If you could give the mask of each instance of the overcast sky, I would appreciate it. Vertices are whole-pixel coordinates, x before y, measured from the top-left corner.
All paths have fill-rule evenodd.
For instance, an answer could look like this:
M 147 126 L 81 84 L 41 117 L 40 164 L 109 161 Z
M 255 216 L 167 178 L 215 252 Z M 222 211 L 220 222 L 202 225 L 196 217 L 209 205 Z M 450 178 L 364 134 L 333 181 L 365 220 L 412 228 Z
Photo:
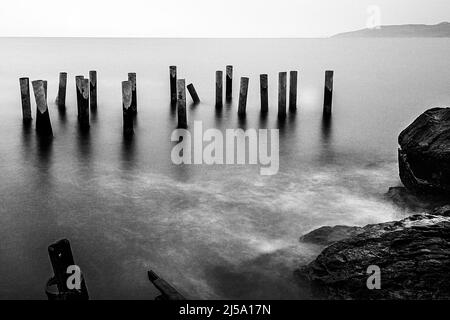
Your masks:
M 369 17 L 367 10 L 371 5 L 376 5 L 380 8 L 381 24 L 423 23 L 432 24 L 450 20 L 450 0 L 157 0 L 0 0 L 0 36 L 73 36 L 96 37 L 282 37 L 322 37 L 341 32 L 364 28 Z

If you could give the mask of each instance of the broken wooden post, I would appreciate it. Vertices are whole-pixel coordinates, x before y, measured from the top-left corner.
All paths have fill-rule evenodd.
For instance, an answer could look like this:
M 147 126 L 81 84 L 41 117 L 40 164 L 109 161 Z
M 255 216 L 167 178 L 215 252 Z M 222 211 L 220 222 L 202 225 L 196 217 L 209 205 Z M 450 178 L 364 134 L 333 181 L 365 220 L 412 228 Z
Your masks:
M 80 107 L 82 99 L 81 96 L 82 96 L 82 92 L 81 88 L 82 84 L 81 83 L 84 78 L 84 76 L 80 76 L 80 75 L 75 77 L 76 88 L 77 106 L 77 116 L 79 120 L 80 114 Z
M 49 113 L 46 97 L 46 94 L 44 86 L 44 81 L 40 80 L 32 82 L 33 89 L 37 107 L 36 114 L 36 130 L 38 135 L 45 138 L 53 136 L 53 133 Z
M 185 79 L 181 79 L 177 80 L 177 106 L 178 124 L 178 128 L 182 128 L 185 129 L 187 128 L 187 124 L 186 103 L 185 83 Z
M 69 241 L 67 239 L 63 239 L 47 247 L 54 274 L 54 276 L 48 280 L 46 287 L 46 293 L 49 300 L 89 300 L 88 290 L 82 273 L 78 266 L 75 264 Z M 77 280 L 76 277 L 80 277 Z
M 287 76 L 287 72 L 279 72 L 278 94 L 278 117 L 282 119 L 286 117 L 286 95 L 287 93 L 286 88 Z
M 170 88 L 171 104 L 174 105 L 176 104 L 177 100 L 177 67 L 175 66 L 171 66 L 169 67 L 170 75 Z
M 79 99 L 80 99 L 79 109 L 78 120 L 81 128 L 84 129 L 88 129 L 90 125 L 89 124 L 89 79 L 84 79 L 84 78 L 79 81 L 80 87 L 79 86 L 78 90 L 80 93 Z
M 248 88 L 249 78 L 247 77 L 241 77 L 240 84 L 239 102 L 238 107 L 238 113 L 239 117 L 245 117 L 246 113 L 246 108 L 247 98 Z
M 223 72 L 221 71 L 216 71 L 216 107 L 222 107 L 223 105 Z
M 333 85 L 333 81 L 334 71 L 327 70 L 325 74 L 324 98 L 323 115 L 328 117 L 331 116 L 332 110 L 332 105 Z
M 56 105 L 60 108 L 64 108 L 65 107 L 66 95 L 67 77 L 67 73 L 65 72 L 61 72 L 59 75 L 59 82 L 58 93 L 55 103 L 56 101 Z
M 182 295 L 173 287 L 168 283 L 157 275 L 154 271 L 150 270 L 149 272 L 148 270 L 148 277 L 155 287 L 160 291 L 161 295 L 157 296 L 154 300 L 186 300 L 186 298 Z
M 231 65 L 227 65 L 226 68 L 226 101 L 231 101 L 232 99 L 232 88 L 233 70 L 233 66 Z
M 21 78 L 19 79 L 21 95 L 22 108 L 23 122 L 26 123 L 30 123 L 32 120 L 31 106 L 30 93 L 29 82 L 29 78 Z
M 48 84 L 47 80 L 43 80 L 43 83 L 45 95 L 46 100 L 47 102 L 47 90 Z
M 131 81 L 132 87 L 132 96 L 131 109 L 134 115 L 135 114 L 137 113 L 137 92 L 136 77 L 136 73 L 128 73 L 128 80 Z
M 97 72 L 95 71 L 89 71 L 89 92 L 90 110 L 92 111 L 96 111 L 97 109 Z
M 133 112 L 131 108 L 132 100 L 132 81 L 122 81 L 122 93 L 123 115 L 123 133 L 125 137 L 129 137 L 133 136 L 134 132 L 133 126 L 134 122 L 133 116 L 134 116 Z
M 290 75 L 289 94 L 289 111 L 294 113 L 297 109 L 297 84 L 298 72 L 296 71 L 290 71 Z
M 261 74 L 260 77 L 260 89 L 261 109 L 261 113 L 264 114 L 268 112 L 268 75 L 266 74 Z
M 199 103 L 200 101 L 200 100 L 196 91 L 192 83 L 188 85 L 187 84 L 187 88 L 189 92 L 194 103 L 195 104 Z

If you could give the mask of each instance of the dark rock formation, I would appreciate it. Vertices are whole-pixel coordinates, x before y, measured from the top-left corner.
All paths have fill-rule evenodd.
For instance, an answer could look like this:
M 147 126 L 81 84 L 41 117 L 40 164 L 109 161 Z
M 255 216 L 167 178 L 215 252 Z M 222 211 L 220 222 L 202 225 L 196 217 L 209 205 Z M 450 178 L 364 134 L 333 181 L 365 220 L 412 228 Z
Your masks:
M 432 213 L 442 213 L 447 216 L 425 215 L 415 215 L 400 221 L 369 225 L 357 231 L 355 236 L 349 233 L 349 238 L 336 242 L 328 247 L 309 265 L 301 267 L 296 273 L 302 285 L 309 284 L 316 298 L 341 299 L 450 299 L 450 206 L 437 209 Z M 377 265 L 381 271 L 381 289 L 369 290 L 366 284 L 369 276 L 367 270 L 370 265 Z M 328 239 L 321 234 L 321 239 Z
M 404 187 L 391 187 L 385 195 L 386 199 L 393 202 L 397 206 L 402 209 L 412 211 L 417 213 L 431 210 L 445 205 L 450 203 L 450 199 L 446 196 L 434 195 L 429 195 L 417 194 L 411 191 Z
M 410 190 L 416 193 L 423 194 L 443 194 L 450 197 L 450 108 L 434 108 L 427 111 L 421 115 L 409 126 L 400 134 L 398 140 L 400 147 L 398 154 L 400 177 L 404 185 Z
M 320 228 L 300 237 L 300 242 L 310 243 L 320 245 L 329 245 L 335 242 L 345 239 L 363 232 L 365 230 L 361 227 L 355 227 L 338 225 L 340 226 L 333 226 L 335 227 L 325 226 Z

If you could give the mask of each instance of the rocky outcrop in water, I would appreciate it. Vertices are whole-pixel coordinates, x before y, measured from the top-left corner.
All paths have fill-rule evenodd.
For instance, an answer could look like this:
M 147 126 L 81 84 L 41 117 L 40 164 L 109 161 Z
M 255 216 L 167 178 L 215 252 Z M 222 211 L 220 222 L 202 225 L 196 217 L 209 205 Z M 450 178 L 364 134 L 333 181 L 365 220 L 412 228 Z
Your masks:
M 398 152 L 399 170 L 401 180 L 405 187 L 414 192 L 420 194 L 442 194 L 450 196 L 450 108 L 433 108 L 425 112 L 421 115 L 399 135 L 398 141 L 400 147 Z
M 338 241 L 328 247 L 309 265 L 301 267 L 296 273 L 303 286 L 308 283 L 316 298 L 339 299 L 450 299 L 450 206 L 437 209 L 432 213 L 443 213 L 448 216 L 426 215 L 415 215 L 400 221 L 369 225 L 357 231 L 356 235 L 351 234 L 357 229 L 352 229 L 347 239 Z M 367 271 L 368 267 L 373 265 L 378 266 L 381 272 L 380 277 L 381 289 L 368 290 L 366 283 L 370 275 Z M 322 235 L 318 242 L 323 244 L 324 233 L 322 228 Z M 312 239 L 307 234 L 303 239 Z M 329 228 L 328 231 L 333 232 L 333 228 Z

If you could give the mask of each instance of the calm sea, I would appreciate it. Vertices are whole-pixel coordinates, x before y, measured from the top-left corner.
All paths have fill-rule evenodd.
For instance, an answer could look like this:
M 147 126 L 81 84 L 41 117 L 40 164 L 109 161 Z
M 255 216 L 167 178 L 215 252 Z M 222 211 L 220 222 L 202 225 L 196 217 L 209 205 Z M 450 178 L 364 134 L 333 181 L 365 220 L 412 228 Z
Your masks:
M 120 39 L 0 39 L 0 298 L 28 298 L 45 299 L 44 286 L 52 272 L 47 250 L 49 244 L 61 238 L 70 239 L 76 261 L 84 272 L 91 297 L 99 299 L 116 298 L 152 299 L 157 293 L 146 277 L 146 270 L 152 269 L 190 298 L 248 298 L 265 299 L 308 298 L 308 293 L 294 282 L 293 272 L 296 267 L 313 260 L 321 248 L 299 243 L 299 236 L 317 227 L 337 224 L 362 225 L 400 218 L 409 213 L 399 211 L 382 197 L 389 187 L 399 185 L 396 159 L 397 137 L 400 131 L 428 107 L 450 105 L 450 39 L 324 39 L 320 40 Z M 202 103 L 194 107 L 188 97 L 188 121 L 203 120 L 203 128 L 280 128 L 280 172 L 274 176 L 260 176 L 258 166 L 174 166 L 170 158 L 170 135 L 176 126 L 176 115 L 169 102 L 169 65 L 178 65 L 178 77 L 194 83 Z M 22 76 L 48 80 L 49 109 L 55 137 L 51 146 L 43 147 L 36 140 L 34 128 L 27 130 L 22 126 L 19 81 Z M 81 134 L 77 126 L 74 76 L 87 75 L 90 69 L 98 71 L 98 112 L 91 115 L 91 129 L 88 135 Z M 299 111 L 281 123 L 277 121 L 277 72 L 299 70 Z M 122 136 L 121 80 L 126 80 L 128 72 L 137 72 L 138 92 L 138 115 L 133 142 L 126 142 Z M 224 70 L 227 63 L 234 66 L 234 100 L 219 112 L 214 108 L 215 70 Z M 333 117 L 330 123 L 322 123 L 323 82 L 325 69 L 335 69 Z M 237 96 L 240 76 L 250 77 L 246 122 L 237 120 Z M 269 74 L 270 113 L 266 120 L 259 116 L 259 73 Z M 61 115 L 54 103 L 60 70 L 68 72 L 67 113 Z

